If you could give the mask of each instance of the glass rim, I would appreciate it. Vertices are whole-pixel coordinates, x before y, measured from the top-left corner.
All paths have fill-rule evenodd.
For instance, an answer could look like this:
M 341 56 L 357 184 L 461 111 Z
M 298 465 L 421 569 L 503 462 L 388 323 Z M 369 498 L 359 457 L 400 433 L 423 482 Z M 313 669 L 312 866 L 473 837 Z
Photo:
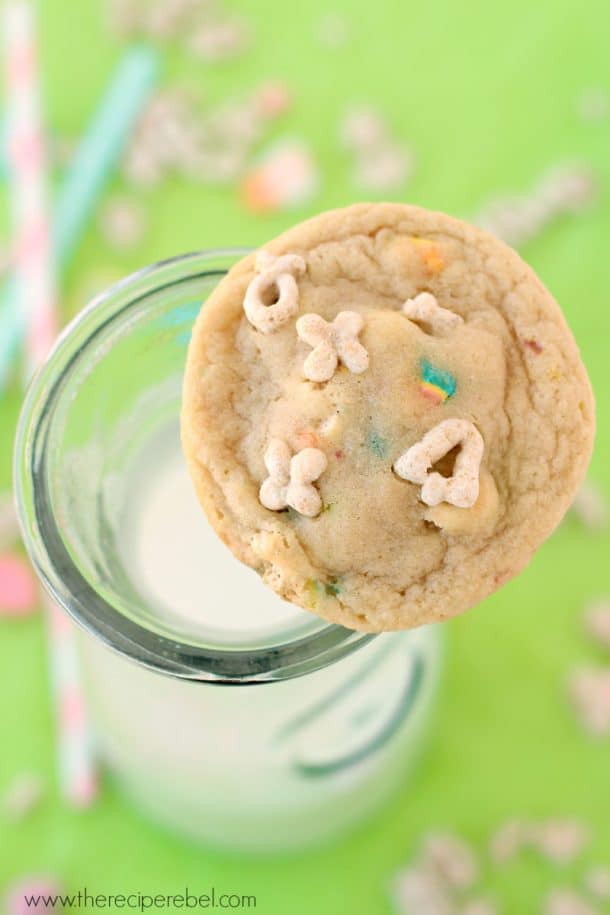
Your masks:
M 119 653 L 152 670 L 180 678 L 215 683 L 248 684 L 278 681 L 309 673 L 345 656 L 372 639 L 375 635 L 350 630 L 336 624 L 324 623 L 313 633 L 289 638 L 266 647 L 213 647 L 190 644 L 183 636 L 175 638 L 160 634 L 126 616 L 95 589 L 80 570 L 63 542 L 58 521 L 54 516 L 48 483 L 46 441 L 56 406 L 60 403 L 70 373 L 95 343 L 95 336 L 113 323 L 128 319 L 129 311 L 155 291 L 208 275 L 223 275 L 228 268 L 212 269 L 212 262 L 246 255 L 248 248 L 226 248 L 192 252 L 159 261 L 138 270 L 99 293 L 72 319 L 58 337 L 47 358 L 30 382 L 19 414 L 14 451 L 14 484 L 17 512 L 25 546 L 36 571 L 49 595 L 86 631 Z M 183 267 L 178 276 L 169 276 L 176 267 Z

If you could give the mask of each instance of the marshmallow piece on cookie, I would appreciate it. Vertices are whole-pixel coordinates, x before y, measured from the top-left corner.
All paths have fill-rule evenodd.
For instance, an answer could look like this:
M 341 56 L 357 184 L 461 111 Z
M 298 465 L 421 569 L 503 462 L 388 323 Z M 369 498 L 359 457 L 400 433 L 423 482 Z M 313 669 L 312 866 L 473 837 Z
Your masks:
M 467 420 L 454 418 L 445 420 L 426 433 L 422 439 L 407 450 L 396 461 L 393 468 L 397 475 L 404 479 L 422 486 L 421 499 L 426 505 L 433 506 L 446 502 L 460 508 L 471 508 L 477 501 L 479 494 L 479 476 L 484 447 L 483 438 L 473 423 Z M 431 467 L 458 445 L 462 447 L 456 458 L 453 474 L 446 478 L 437 472 L 430 472 Z
M 357 339 L 364 325 L 364 321 L 361 315 L 355 312 L 343 311 L 338 314 L 332 322 L 328 322 L 318 315 L 312 313 L 304 315 L 297 321 L 296 328 L 299 338 L 312 347 L 312 351 L 306 359 L 303 368 L 305 377 L 311 381 L 322 383 L 331 379 L 340 361 L 351 372 L 357 374 L 364 372 L 368 368 L 369 358 L 367 351 Z
M 275 256 L 261 249 L 256 256 L 256 275 L 247 288 L 243 304 L 245 314 L 249 322 L 258 330 L 265 334 L 270 334 L 277 330 L 298 312 L 298 287 L 295 276 L 305 272 L 305 260 L 298 255 L 290 254 Z M 266 296 L 276 297 L 268 305 L 265 300 Z
M 402 307 L 402 311 L 408 318 L 416 323 L 423 323 L 429 325 L 433 332 L 443 335 L 451 332 L 463 323 L 462 317 L 438 305 L 436 297 L 428 292 L 422 292 L 412 299 L 408 299 Z
M 321 497 L 313 484 L 327 468 L 327 459 L 324 453 L 317 448 L 307 447 L 292 456 L 289 446 L 282 439 L 272 439 L 269 443 L 264 458 L 269 477 L 264 480 L 260 488 L 259 497 L 261 504 L 272 511 L 280 511 L 290 506 L 301 514 L 310 517 L 315 517 L 320 513 L 322 506 Z

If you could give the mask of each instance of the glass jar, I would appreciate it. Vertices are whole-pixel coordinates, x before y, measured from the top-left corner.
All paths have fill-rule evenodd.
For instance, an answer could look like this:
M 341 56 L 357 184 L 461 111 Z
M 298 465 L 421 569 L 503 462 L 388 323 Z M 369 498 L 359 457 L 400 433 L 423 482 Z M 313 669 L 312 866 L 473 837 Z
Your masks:
M 438 632 L 431 628 L 372 636 L 331 625 L 277 598 L 214 537 L 196 500 L 180 455 L 179 416 L 182 374 L 191 326 L 201 304 L 243 251 L 220 251 L 182 256 L 142 270 L 97 297 L 66 329 L 27 392 L 17 433 L 15 478 L 19 511 L 27 548 L 46 589 L 77 623 L 82 676 L 98 754 L 139 806 L 170 827 L 217 845 L 245 849 L 286 849 L 330 837 L 377 808 L 399 785 L 420 742 L 439 668 Z

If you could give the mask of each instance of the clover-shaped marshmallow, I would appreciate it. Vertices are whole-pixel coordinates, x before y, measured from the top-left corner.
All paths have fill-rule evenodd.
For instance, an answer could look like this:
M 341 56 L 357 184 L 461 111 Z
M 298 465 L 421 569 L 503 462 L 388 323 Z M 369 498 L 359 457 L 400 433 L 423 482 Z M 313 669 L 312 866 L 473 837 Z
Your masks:
M 467 420 L 452 418 L 443 421 L 426 433 L 422 439 L 402 454 L 395 463 L 393 469 L 403 479 L 421 485 L 421 500 L 430 507 L 446 502 L 460 508 L 470 508 L 476 504 L 479 494 L 479 481 L 480 465 L 484 449 L 483 438 L 473 423 Z M 462 447 L 456 458 L 452 476 L 447 478 L 436 472 L 429 473 L 431 466 L 458 445 Z
M 305 377 L 310 381 L 321 382 L 329 380 L 333 375 L 340 360 L 351 373 L 362 373 L 368 368 L 369 358 L 367 351 L 357 339 L 364 325 L 364 321 L 361 315 L 355 312 L 343 311 L 338 314 L 332 322 L 325 321 L 321 316 L 311 313 L 301 316 L 296 323 L 298 337 L 313 348 L 304 363 L 303 369 Z
M 416 323 L 420 322 L 429 325 L 433 332 L 441 334 L 447 334 L 454 330 L 463 323 L 462 317 L 438 305 L 436 297 L 428 292 L 422 292 L 412 299 L 408 299 L 402 307 L 402 311 L 408 318 Z
M 318 449 L 309 447 L 305 448 L 293 455 L 288 445 L 283 440 L 275 438 L 270 441 L 264 456 L 264 462 L 269 474 L 260 487 L 259 498 L 262 505 L 273 511 L 280 511 L 289 506 L 306 517 L 315 517 L 320 513 L 322 506 L 321 497 L 313 484 L 327 468 L 327 459 L 324 453 Z
M 249 322 L 262 333 L 269 334 L 277 330 L 298 311 L 298 288 L 295 276 L 305 271 L 305 261 L 299 255 L 291 254 L 275 256 L 261 249 L 256 256 L 256 275 L 247 288 L 243 304 L 244 311 Z M 276 299 L 267 305 L 266 297 Z

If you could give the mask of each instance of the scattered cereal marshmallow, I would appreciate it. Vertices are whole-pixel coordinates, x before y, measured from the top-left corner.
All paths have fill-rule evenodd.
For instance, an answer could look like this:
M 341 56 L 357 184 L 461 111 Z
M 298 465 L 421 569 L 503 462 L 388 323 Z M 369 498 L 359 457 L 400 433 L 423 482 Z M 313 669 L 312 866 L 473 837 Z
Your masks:
M 222 60 L 235 57 L 247 49 L 250 39 L 250 34 L 246 24 L 241 19 L 227 19 L 214 22 L 205 22 L 191 33 L 188 43 L 189 50 L 195 55 L 209 62 Z
M 306 447 L 292 456 L 288 446 L 282 439 L 272 439 L 267 448 L 264 459 L 269 476 L 261 485 L 259 496 L 262 505 L 273 511 L 280 511 L 289 506 L 307 517 L 315 517 L 320 513 L 322 506 L 320 495 L 313 484 L 327 468 L 327 460 L 325 454 L 317 448 Z
M 530 842 L 546 859 L 558 864 L 567 864 L 581 854 L 590 838 L 588 828 L 582 823 L 577 821 L 556 819 L 533 825 L 530 829 Z
M 580 487 L 572 504 L 571 509 L 572 513 L 578 518 L 585 528 L 594 532 L 603 532 L 608 526 L 609 513 L 607 502 L 600 488 L 590 480 L 586 480 Z
M 379 191 L 390 191 L 404 184 L 413 169 L 413 157 L 407 150 L 396 144 L 389 143 L 372 153 L 362 156 L 355 173 L 355 179 L 357 184 L 364 188 Z
M 266 119 L 274 119 L 280 115 L 285 113 L 291 107 L 293 100 L 293 95 L 289 87 L 282 82 L 266 82 L 259 87 L 255 94 L 254 100 L 257 110 L 262 117 Z
M 23 819 L 39 805 L 44 793 L 44 785 L 40 776 L 31 772 L 24 772 L 16 775 L 7 788 L 2 798 L 1 805 L 2 813 L 12 822 L 17 822 Z
M 360 152 L 377 147 L 385 142 L 386 128 L 385 124 L 380 116 L 374 109 L 366 107 L 360 107 L 348 110 L 340 126 L 341 140 L 346 147 Z
M 166 3 L 168 2 L 154 4 L 146 12 L 142 26 L 143 30 L 152 37 L 163 40 L 167 40 L 175 37 L 181 24 L 182 12 L 182 4 L 178 3 L 174 2 Z
M 497 915 L 498 911 L 497 907 L 493 902 L 486 898 L 479 898 L 469 900 L 460 911 L 460 915 Z
M 542 180 L 537 189 L 537 193 L 547 205 L 551 215 L 558 215 L 564 212 L 573 211 L 577 212 L 592 202 L 596 193 L 596 184 L 595 177 L 590 167 L 578 164 L 570 163 L 556 167 Z
M 445 501 L 460 508 L 471 508 L 477 501 L 479 494 L 479 472 L 484 449 L 484 439 L 471 421 L 453 418 L 443 421 L 426 433 L 422 439 L 407 450 L 396 461 L 393 469 L 401 478 L 422 486 L 421 499 L 426 505 L 433 506 Z M 456 458 L 453 474 L 447 478 L 436 472 L 430 473 L 430 467 L 458 445 L 462 446 Z
M 260 161 L 249 170 L 244 177 L 240 188 L 243 201 L 247 209 L 256 213 L 274 212 L 302 204 L 311 198 L 316 191 L 319 184 L 319 173 L 312 154 L 307 145 L 298 140 L 289 139 L 272 145 L 263 155 Z
M 46 898 L 56 896 L 63 891 L 55 879 L 42 876 L 31 876 L 22 879 L 9 887 L 4 898 L 4 910 L 7 915 L 27 915 L 33 910 L 40 913 L 50 913 L 57 910 L 56 906 L 52 904 L 52 900 L 48 900 L 49 905 Z M 27 900 L 31 897 L 40 897 L 36 906 L 29 905 Z
M 108 4 L 109 10 L 110 26 L 112 30 L 123 38 L 132 37 L 138 32 L 141 25 L 139 11 L 133 0 L 113 0 Z
M 406 915 L 413 913 L 429 915 L 453 915 L 455 910 L 445 888 L 434 873 L 418 867 L 410 867 L 397 873 L 392 884 L 391 893 L 397 911 Z
M 302 257 L 292 254 L 276 257 L 261 249 L 256 256 L 256 266 L 257 274 L 248 286 L 243 304 L 244 311 L 249 322 L 262 333 L 269 334 L 278 329 L 298 311 L 298 287 L 294 275 L 305 271 L 305 263 Z M 264 295 L 275 288 L 277 292 L 277 300 L 271 304 L 265 304 Z
M 474 853 L 467 843 L 456 836 L 449 834 L 435 834 L 427 837 L 423 847 L 424 860 L 438 875 L 444 882 L 450 886 L 463 889 L 471 886 L 476 880 L 478 876 L 478 866 Z
M 436 297 L 428 292 L 422 292 L 412 299 L 408 299 L 402 307 L 402 311 L 408 318 L 416 323 L 422 322 L 429 325 L 435 333 L 446 334 L 454 330 L 463 323 L 462 317 L 438 305 Z
M 567 212 L 578 212 L 587 206 L 596 196 L 596 180 L 588 164 L 575 162 L 556 167 L 544 176 L 529 193 L 510 197 L 502 196 L 491 202 L 475 220 L 478 225 L 513 245 L 523 245 L 543 230 L 556 218 Z
M 587 732 L 596 737 L 604 737 L 610 734 L 610 670 L 591 667 L 578 670 L 572 674 L 568 686 L 570 698 L 580 720 Z
M 584 881 L 585 886 L 590 893 L 601 900 L 610 900 L 610 868 L 603 866 L 594 866 L 585 874 Z
M 143 213 L 138 205 L 127 198 L 115 198 L 107 203 L 102 212 L 100 222 L 101 230 L 107 243 L 113 247 L 122 250 L 136 245 L 141 239 L 145 230 L 145 223 Z
M 603 597 L 595 601 L 585 609 L 585 626 L 589 634 L 597 641 L 606 647 L 610 647 L 610 597 Z
M 364 325 L 363 317 L 355 312 L 345 311 L 339 313 L 332 322 L 327 322 L 319 315 L 310 313 L 300 317 L 296 323 L 296 328 L 299 338 L 312 347 L 312 351 L 304 362 L 303 370 L 306 378 L 315 382 L 328 381 L 333 375 L 340 361 L 350 372 L 358 374 L 363 372 L 368 368 L 369 358 L 367 351 L 359 342 L 357 338 Z
M 497 864 L 504 864 L 511 860 L 522 850 L 526 843 L 528 838 L 528 825 L 519 819 L 510 820 L 503 824 L 491 838 L 489 846 L 489 851 L 491 859 Z
M 394 190 L 403 185 L 410 175 L 414 166 L 414 156 L 406 146 L 393 138 L 388 125 L 378 111 L 369 107 L 357 107 L 348 110 L 340 125 L 340 136 L 342 144 L 351 152 L 354 162 L 354 181 L 363 189 L 382 191 Z
M 549 893 L 546 899 L 543 911 L 545 915 L 598 915 L 598 909 L 591 905 L 587 900 L 574 890 L 566 888 L 555 888 Z

